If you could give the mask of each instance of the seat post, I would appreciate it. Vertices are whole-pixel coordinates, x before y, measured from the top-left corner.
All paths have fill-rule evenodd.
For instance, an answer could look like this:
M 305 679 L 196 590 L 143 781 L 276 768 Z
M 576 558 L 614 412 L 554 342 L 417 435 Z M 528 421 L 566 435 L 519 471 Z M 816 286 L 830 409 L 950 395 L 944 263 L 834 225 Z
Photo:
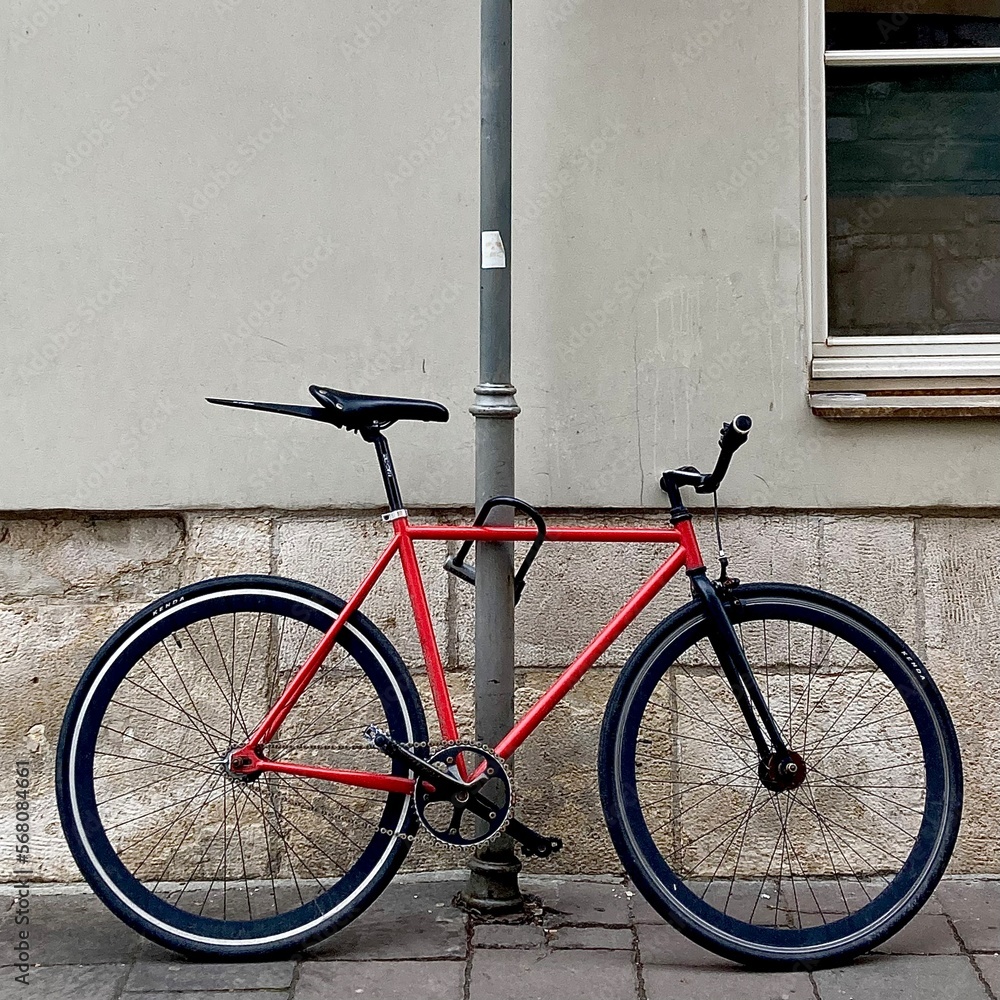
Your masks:
M 379 462 L 379 467 L 386 493 L 390 514 L 403 509 L 403 505 L 388 442 L 377 425 L 361 429 L 360 433 L 364 440 L 373 443 Z

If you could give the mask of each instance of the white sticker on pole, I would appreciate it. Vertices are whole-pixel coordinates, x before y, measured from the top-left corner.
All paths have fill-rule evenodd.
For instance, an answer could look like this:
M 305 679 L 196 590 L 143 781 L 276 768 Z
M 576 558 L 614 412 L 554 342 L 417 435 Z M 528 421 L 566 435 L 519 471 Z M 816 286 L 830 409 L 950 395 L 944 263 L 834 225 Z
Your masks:
M 482 235 L 482 268 L 506 268 L 505 248 L 499 231 L 483 231 Z

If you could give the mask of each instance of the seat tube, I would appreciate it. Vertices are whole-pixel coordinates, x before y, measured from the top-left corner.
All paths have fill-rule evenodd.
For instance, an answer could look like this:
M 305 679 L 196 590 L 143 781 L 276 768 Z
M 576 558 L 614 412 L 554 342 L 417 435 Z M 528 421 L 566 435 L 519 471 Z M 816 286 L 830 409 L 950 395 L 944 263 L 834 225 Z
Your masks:
M 412 540 L 408 533 L 408 518 L 404 514 L 392 520 L 393 528 L 399 539 L 399 548 L 404 577 L 412 607 L 416 626 L 425 662 L 433 700 L 442 737 L 446 740 L 458 740 L 459 735 L 443 666 L 437 642 L 421 573 Z

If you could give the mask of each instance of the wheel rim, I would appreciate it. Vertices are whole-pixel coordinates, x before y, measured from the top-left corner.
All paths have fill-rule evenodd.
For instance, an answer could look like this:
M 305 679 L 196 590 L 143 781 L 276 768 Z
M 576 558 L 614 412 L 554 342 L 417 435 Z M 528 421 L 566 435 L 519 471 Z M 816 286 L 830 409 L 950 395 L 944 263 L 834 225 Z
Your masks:
M 273 774 L 246 783 L 227 776 L 220 762 L 283 686 L 293 667 L 333 621 L 331 610 L 306 599 L 279 592 L 243 589 L 208 594 L 166 609 L 120 645 L 103 668 L 79 714 L 70 743 L 71 807 L 82 843 L 105 886 L 140 919 L 195 945 L 220 943 L 248 949 L 276 943 L 337 918 L 392 861 L 409 826 L 409 797 Z M 360 743 L 360 731 L 370 720 L 407 741 L 415 738 L 414 727 L 392 669 L 366 637 L 348 623 L 339 642 L 266 751 L 273 758 L 402 774 L 406 771 Z M 158 775 L 153 808 L 144 806 L 151 771 Z M 113 781 L 130 782 L 109 796 L 101 789 Z M 372 681 L 393 693 L 380 702 Z M 178 732 L 190 743 L 178 747 Z
M 830 610 L 783 599 L 779 620 L 774 599 L 743 599 L 734 615 L 756 678 L 790 747 L 805 760 L 806 777 L 797 788 L 773 793 L 759 780 L 756 750 L 707 640 L 703 620 L 693 621 L 654 650 L 623 708 L 624 723 L 618 730 L 616 789 L 638 876 L 671 901 L 698 933 L 735 951 L 756 948 L 765 956 L 818 953 L 889 926 L 924 888 L 940 854 L 950 790 L 943 762 L 944 736 L 922 686 L 910 684 L 908 671 L 865 629 Z M 827 642 L 815 641 L 823 629 Z

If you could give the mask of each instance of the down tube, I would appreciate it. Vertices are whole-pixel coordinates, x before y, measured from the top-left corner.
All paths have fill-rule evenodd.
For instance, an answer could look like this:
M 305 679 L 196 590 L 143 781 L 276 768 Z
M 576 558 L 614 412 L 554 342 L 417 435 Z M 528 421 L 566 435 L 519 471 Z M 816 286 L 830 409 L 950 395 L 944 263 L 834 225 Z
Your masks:
M 554 707 L 603 653 L 684 565 L 687 553 L 684 546 L 680 546 L 647 580 L 553 684 L 532 706 L 495 749 L 499 757 L 506 759 L 526 740 Z

